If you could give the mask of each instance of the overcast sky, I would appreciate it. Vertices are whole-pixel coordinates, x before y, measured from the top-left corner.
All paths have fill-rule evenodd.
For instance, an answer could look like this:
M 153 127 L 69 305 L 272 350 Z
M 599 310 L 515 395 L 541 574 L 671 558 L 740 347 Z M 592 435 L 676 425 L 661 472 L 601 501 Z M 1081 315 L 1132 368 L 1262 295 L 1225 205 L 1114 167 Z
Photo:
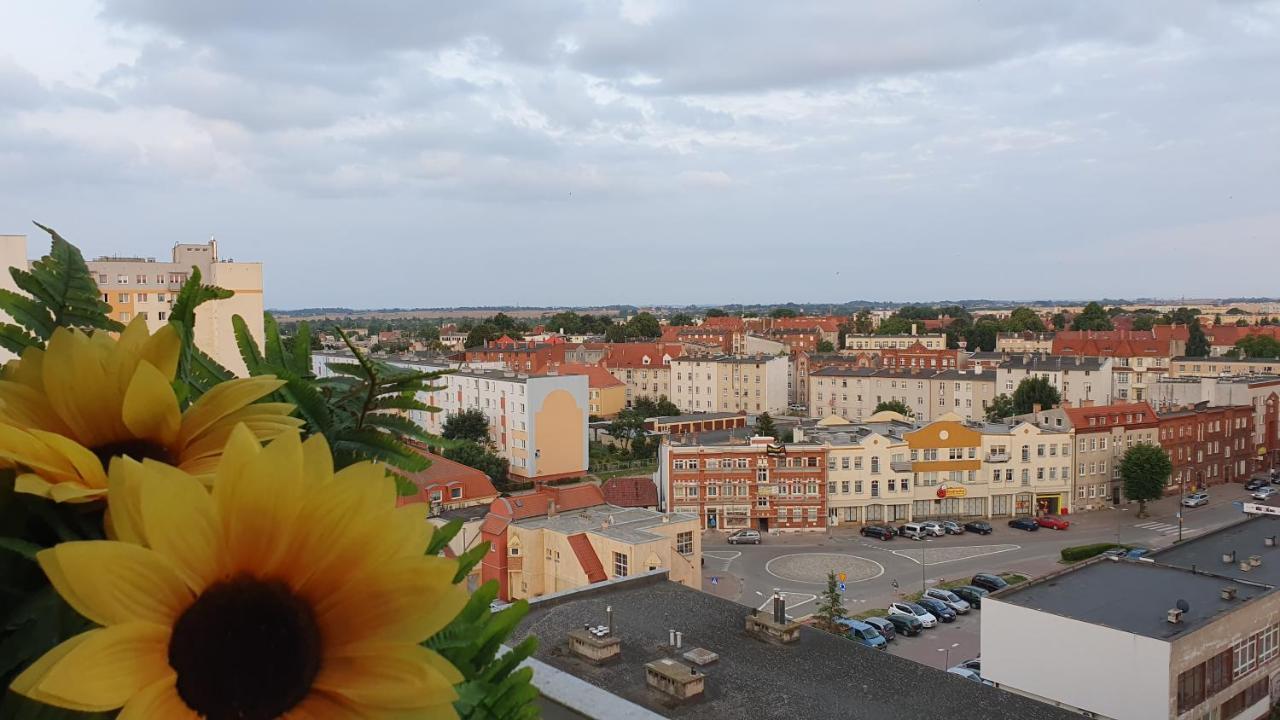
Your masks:
M 171 244 L 218 238 L 223 256 L 265 262 L 268 307 L 708 303 L 884 299 L 1280 295 L 1280 2 L 940 0 L 935 2 L 585 0 L 581 1 L 250 0 L 4 0 L 0 8 L 0 232 L 33 233 L 32 219 L 53 226 L 92 254 L 166 255 Z

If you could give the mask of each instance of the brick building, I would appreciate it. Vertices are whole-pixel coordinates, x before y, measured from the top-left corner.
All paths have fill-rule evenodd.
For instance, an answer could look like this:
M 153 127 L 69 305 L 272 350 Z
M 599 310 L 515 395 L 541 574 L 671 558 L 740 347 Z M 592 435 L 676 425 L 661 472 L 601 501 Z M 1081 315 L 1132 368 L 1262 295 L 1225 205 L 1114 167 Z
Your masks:
M 1212 485 L 1245 480 L 1250 476 L 1252 468 L 1251 458 L 1254 414 L 1251 406 L 1210 406 L 1203 404 L 1168 409 L 1159 413 L 1159 443 L 1169 454 L 1173 467 L 1168 492 L 1200 490 Z
M 730 433 L 718 442 L 703 439 L 702 444 L 682 444 L 669 438 L 659 449 L 658 485 L 664 506 L 668 511 L 696 515 L 702 528 L 729 531 L 749 528 L 764 531 L 822 530 L 827 526 L 827 449 L 819 446 L 775 443 L 769 438 L 734 439 Z
M 561 343 L 525 343 L 511 340 L 505 337 L 486 346 L 468 348 L 465 352 L 465 361 L 469 363 L 480 363 L 499 362 L 512 371 L 533 374 L 546 374 L 552 365 L 564 363 L 566 346 Z
M 906 348 L 888 348 L 881 351 L 879 357 L 881 368 L 916 368 L 942 370 L 964 368 L 967 363 L 967 356 L 962 350 L 952 349 L 931 349 L 918 342 Z

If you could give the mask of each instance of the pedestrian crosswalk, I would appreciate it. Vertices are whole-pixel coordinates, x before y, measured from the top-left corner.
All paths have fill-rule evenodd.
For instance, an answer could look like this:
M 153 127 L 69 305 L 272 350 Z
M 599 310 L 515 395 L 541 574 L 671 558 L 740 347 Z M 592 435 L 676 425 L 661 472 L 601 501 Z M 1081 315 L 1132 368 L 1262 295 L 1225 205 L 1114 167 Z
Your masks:
M 1147 530 L 1152 531 L 1164 536 L 1175 535 L 1178 533 L 1178 525 L 1155 521 L 1146 522 L 1135 524 L 1134 527 Z M 1184 538 L 1190 535 L 1197 534 L 1203 530 L 1199 528 L 1189 528 L 1184 526 L 1182 533 Z

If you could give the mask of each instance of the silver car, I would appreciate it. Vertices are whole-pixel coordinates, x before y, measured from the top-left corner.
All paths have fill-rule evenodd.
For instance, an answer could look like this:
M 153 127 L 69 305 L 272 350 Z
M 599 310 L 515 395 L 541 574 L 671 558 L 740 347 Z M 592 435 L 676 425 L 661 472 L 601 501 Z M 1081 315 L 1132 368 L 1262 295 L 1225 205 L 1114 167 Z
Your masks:
M 932 588 L 925 592 L 925 597 L 931 598 L 940 601 L 959 615 L 968 613 L 970 609 L 969 603 L 954 593 L 948 590 L 940 588 Z
M 925 531 L 928 536 L 940 537 L 946 534 L 946 532 L 943 526 L 940 522 L 932 521 L 926 521 L 919 524 Z

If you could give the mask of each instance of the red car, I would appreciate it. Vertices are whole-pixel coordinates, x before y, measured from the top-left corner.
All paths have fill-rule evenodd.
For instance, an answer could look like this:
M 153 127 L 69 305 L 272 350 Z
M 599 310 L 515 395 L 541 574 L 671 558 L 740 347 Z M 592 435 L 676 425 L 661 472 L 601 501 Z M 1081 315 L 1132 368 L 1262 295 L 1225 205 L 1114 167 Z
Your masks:
M 1042 527 L 1060 530 L 1067 530 L 1069 526 L 1069 521 L 1057 516 L 1041 516 L 1036 519 L 1037 524 Z

